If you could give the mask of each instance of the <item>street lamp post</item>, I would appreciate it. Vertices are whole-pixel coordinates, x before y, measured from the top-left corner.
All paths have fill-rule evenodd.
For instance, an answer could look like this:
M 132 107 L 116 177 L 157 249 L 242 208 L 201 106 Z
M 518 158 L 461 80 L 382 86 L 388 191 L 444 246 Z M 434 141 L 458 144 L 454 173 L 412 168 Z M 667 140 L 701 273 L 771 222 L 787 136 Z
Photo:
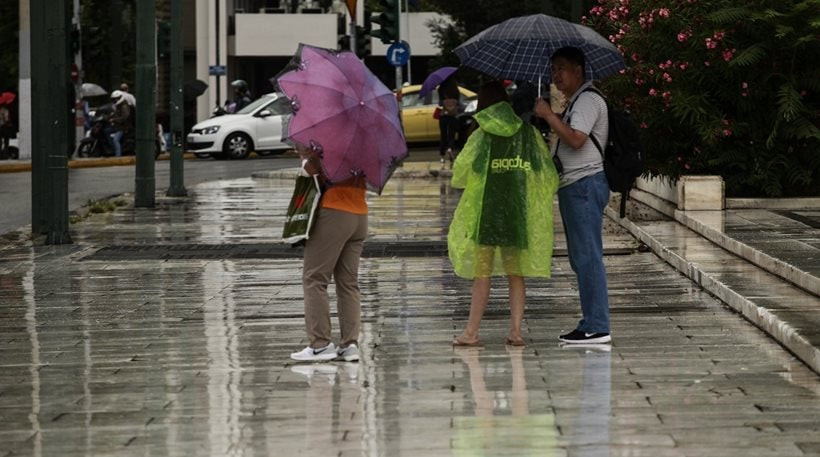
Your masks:
M 144 207 L 151 208 L 155 206 L 155 142 L 157 134 L 156 121 L 156 17 L 155 0 L 137 0 L 136 22 L 137 56 L 135 81 L 136 85 L 136 96 L 140 106 L 136 113 L 136 148 L 135 207 Z
M 182 0 L 171 0 L 170 58 L 170 85 L 171 89 L 170 104 L 170 120 L 171 142 L 169 146 L 171 163 L 170 176 L 170 185 L 166 195 L 174 197 L 182 197 L 188 195 L 184 185 L 184 165 L 182 145 L 183 129 L 183 75 L 182 69 L 183 65 L 182 44 Z
M 30 7 L 32 96 L 31 101 L 32 111 L 37 113 L 32 120 L 32 233 L 46 235 L 46 244 L 65 244 L 72 243 L 68 231 L 68 177 L 69 117 L 68 95 L 69 73 L 68 58 L 70 51 L 68 44 L 68 26 L 70 19 L 68 6 L 69 0 L 31 0 Z

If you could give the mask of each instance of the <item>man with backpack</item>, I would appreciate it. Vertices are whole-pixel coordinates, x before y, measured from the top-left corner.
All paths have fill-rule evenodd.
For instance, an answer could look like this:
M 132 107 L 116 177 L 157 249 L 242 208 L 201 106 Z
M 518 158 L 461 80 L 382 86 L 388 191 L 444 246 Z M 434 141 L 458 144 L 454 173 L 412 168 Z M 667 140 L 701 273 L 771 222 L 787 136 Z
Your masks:
M 556 51 L 551 58 L 552 81 L 568 100 L 568 107 L 562 115 L 555 114 L 546 101 L 539 98 L 534 107 L 534 114 L 547 122 L 559 139 L 553 155 L 560 178 L 558 194 L 560 210 L 566 238 L 570 264 L 577 277 L 583 317 L 574 330 L 558 338 L 565 343 L 607 343 L 611 341 L 607 282 L 603 256 L 602 227 L 604 210 L 609 201 L 610 189 L 604 170 L 603 154 L 595 144 L 607 145 L 609 131 L 608 108 L 605 100 L 598 92 L 586 90 L 592 87 L 591 81 L 585 81 L 585 58 L 582 51 L 574 47 L 565 47 Z

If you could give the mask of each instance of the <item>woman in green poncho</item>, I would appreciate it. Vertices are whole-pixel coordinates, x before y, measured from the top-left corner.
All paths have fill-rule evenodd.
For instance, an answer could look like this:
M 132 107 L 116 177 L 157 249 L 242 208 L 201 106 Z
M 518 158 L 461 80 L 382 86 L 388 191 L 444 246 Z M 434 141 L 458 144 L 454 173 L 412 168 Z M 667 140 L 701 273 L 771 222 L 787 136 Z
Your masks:
M 550 277 L 553 241 L 553 197 L 558 187 L 558 177 L 546 144 L 536 129 L 524 123 L 514 112 L 501 82 L 493 81 L 480 88 L 476 118 L 479 127 L 470 137 L 454 163 L 452 186 L 464 189 L 448 232 L 449 257 L 458 276 L 474 280 L 469 317 L 465 330 L 452 341 L 454 346 L 480 346 L 478 331 L 489 297 L 491 275 L 504 275 L 508 277 L 511 326 L 505 343 L 518 346 L 525 345 L 521 333 L 525 296 L 524 277 Z

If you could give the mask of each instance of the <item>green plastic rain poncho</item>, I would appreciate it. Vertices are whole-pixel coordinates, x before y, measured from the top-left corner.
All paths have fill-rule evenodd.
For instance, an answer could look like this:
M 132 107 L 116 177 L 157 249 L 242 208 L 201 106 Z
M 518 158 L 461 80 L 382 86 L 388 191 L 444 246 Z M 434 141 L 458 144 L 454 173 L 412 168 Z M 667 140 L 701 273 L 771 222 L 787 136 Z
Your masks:
M 551 261 L 553 245 L 553 198 L 558 186 L 558 177 L 546 144 L 534 127 L 524 124 L 507 102 L 499 102 L 475 114 L 479 127 L 470 137 L 454 164 L 452 186 L 465 189 L 457 206 L 448 234 L 449 256 L 457 275 L 468 279 L 498 275 L 512 275 L 528 277 L 549 277 L 551 273 Z

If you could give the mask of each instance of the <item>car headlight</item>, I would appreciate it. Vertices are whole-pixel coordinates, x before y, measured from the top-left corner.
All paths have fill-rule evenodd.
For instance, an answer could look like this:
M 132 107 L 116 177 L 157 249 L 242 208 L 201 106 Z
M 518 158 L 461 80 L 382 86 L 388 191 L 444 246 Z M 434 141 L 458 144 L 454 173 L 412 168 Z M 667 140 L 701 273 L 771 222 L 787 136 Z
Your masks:
M 214 134 L 218 132 L 220 128 L 220 126 L 212 126 L 201 129 L 201 134 L 206 135 Z

